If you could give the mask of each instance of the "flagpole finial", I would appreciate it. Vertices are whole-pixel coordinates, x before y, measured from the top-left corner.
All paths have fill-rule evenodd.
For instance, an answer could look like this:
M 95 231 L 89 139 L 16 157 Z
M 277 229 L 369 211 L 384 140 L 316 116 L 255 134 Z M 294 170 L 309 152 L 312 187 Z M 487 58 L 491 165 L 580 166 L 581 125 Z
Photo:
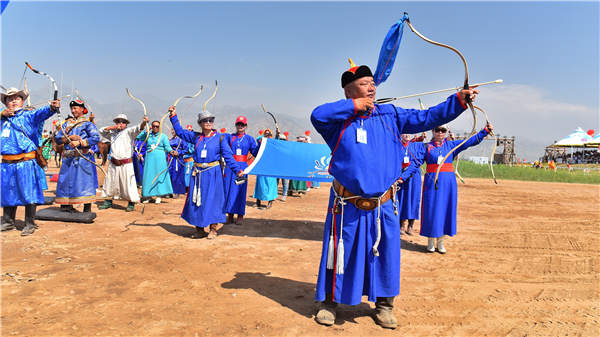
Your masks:
M 348 58 L 349 64 L 350 62 L 350 67 L 353 68 L 351 67 L 356 67 L 355 63 L 353 61 L 351 58 Z

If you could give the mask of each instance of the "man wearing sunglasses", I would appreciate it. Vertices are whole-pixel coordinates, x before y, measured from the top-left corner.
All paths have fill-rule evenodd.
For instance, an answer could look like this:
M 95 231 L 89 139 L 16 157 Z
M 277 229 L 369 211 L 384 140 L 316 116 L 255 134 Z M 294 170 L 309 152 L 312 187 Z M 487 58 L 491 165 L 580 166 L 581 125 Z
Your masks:
M 111 146 L 111 152 L 110 161 L 103 187 L 103 197 L 107 198 L 103 205 L 99 206 L 99 209 L 107 209 L 112 207 L 112 199 L 116 196 L 129 201 L 125 212 L 130 212 L 134 210 L 134 204 L 140 201 L 132 159 L 134 152 L 135 139 L 148 122 L 150 120 L 145 116 L 140 124 L 128 128 L 129 120 L 125 114 L 119 114 L 113 120 L 115 125 L 104 127 L 99 130 L 102 136 L 110 142 Z
M 464 140 L 450 140 L 446 138 L 448 128 L 445 124 L 432 129 L 433 137 L 432 141 L 426 144 L 420 142 L 413 152 L 415 165 L 420 167 L 421 163 L 426 163 L 427 167 L 423 185 L 421 224 L 420 235 L 428 238 L 427 250 L 434 253 L 437 247 L 438 253 L 445 254 L 446 250 L 444 243 L 446 237 L 455 235 L 457 231 L 456 215 L 457 201 L 457 186 L 453 163 L 454 159 L 463 151 L 470 147 L 478 144 L 493 130 L 493 126 L 488 122 L 485 128 L 470 138 L 442 162 L 443 158 Z M 435 176 L 439 166 L 441 166 L 437 187 L 435 185 Z
M 375 302 L 374 321 L 383 327 L 393 329 L 397 327 L 397 321 L 393 313 L 393 300 L 399 294 L 400 282 L 400 244 L 399 219 L 396 198 L 397 185 L 412 174 L 411 170 L 402 171 L 403 155 L 400 137 L 402 133 L 415 134 L 457 118 L 466 108 L 465 97 L 473 98 L 477 91 L 468 89 L 451 95 L 445 102 L 425 110 L 405 109 L 389 104 L 375 105 L 376 88 L 372 73 L 368 66 L 353 66 L 342 74 L 341 83 L 346 98 L 314 108 L 310 121 L 331 148 L 332 156 L 329 172 L 334 176 L 324 230 L 323 246 L 315 297 L 321 304 L 315 318 L 319 324 L 331 325 L 335 322 L 337 302 L 352 305 L 360 305 L 363 295 L 367 295 L 369 301 Z
M 181 217 L 196 228 L 196 232 L 192 237 L 199 238 L 203 235 L 203 231 L 208 233 L 207 239 L 216 239 L 218 230 L 226 220 L 225 209 L 225 196 L 223 176 L 220 166 L 221 158 L 226 162 L 227 167 L 239 177 L 243 177 L 243 171 L 237 161 L 233 158 L 233 154 L 229 143 L 224 140 L 224 135 L 219 133 L 214 127 L 215 116 L 206 110 L 198 114 L 198 123 L 201 128 L 200 132 L 186 130 L 182 128 L 177 117 L 175 107 L 171 105 L 169 109 L 170 120 L 177 135 L 185 141 L 194 144 L 193 156 L 194 164 L 187 197 Z
M 144 199 L 143 203 L 147 203 L 152 196 L 157 198 L 153 201 L 157 204 L 161 203 L 161 197 L 174 193 L 173 192 L 170 176 L 167 167 L 167 153 L 176 156 L 178 153 L 170 146 L 168 138 L 165 134 L 159 133 L 160 127 L 160 122 L 156 120 L 151 123 L 151 131 L 149 135 L 146 130 L 141 132 L 136 139 L 146 141 L 147 150 L 144 160 L 144 164 L 142 186 L 142 196 Z
M 235 172 L 228 168 L 225 171 L 225 180 L 224 178 L 226 197 L 226 203 L 225 210 L 228 215 L 227 223 L 234 223 L 234 215 L 237 214 L 236 225 L 242 225 L 243 219 L 245 213 L 247 190 L 248 185 L 246 180 L 241 184 L 236 184 L 236 180 L 237 176 Z M 258 148 L 256 140 L 251 136 L 246 134 L 247 124 L 247 119 L 243 116 L 238 116 L 235 122 L 236 132 L 225 135 L 224 141 L 227 141 L 230 146 L 233 153 L 233 157 L 239 165 L 242 170 L 248 167 L 247 161 L 249 155 L 256 155 Z

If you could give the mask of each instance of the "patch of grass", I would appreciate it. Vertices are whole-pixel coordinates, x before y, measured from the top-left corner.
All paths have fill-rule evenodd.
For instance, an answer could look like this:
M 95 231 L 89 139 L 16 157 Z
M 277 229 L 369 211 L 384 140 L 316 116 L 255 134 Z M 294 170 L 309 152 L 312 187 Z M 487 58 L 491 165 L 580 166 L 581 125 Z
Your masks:
M 498 180 L 522 180 L 531 181 L 554 182 L 572 183 L 595 184 L 600 184 L 600 170 L 591 170 L 587 171 L 581 170 L 575 170 L 570 172 L 566 169 L 560 168 L 555 172 L 548 169 L 536 169 L 531 167 L 523 166 L 494 165 L 494 172 Z M 461 160 L 458 166 L 458 171 L 463 178 L 491 178 L 491 173 L 488 165 L 483 165 Z

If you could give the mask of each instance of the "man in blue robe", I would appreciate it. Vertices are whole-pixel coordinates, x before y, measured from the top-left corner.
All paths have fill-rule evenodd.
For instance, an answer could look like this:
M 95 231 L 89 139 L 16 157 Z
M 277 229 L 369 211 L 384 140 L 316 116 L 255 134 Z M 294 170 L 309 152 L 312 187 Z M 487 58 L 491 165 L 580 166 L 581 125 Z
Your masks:
M 236 180 L 237 176 L 235 172 L 228 168 L 225 171 L 224 185 L 226 194 L 226 203 L 225 210 L 228 215 L 227 223 L 234 223 L 234 215 L 237 214 L 236 225 L 242 225 L 243 219 L 245 213 L 247 190 L 248 185 L 247 180 L 240 184 L 236 184 Z M 242 171 L 248 167 L 247 161 L 249 154 L 256 155 L 258 150 L 258 146 L 256 140 L 251 136 L 246 134 L 247 124 L 247 119 L 243 116 L 238 116 L 235 122 L 236 133 L 229 134 L 225 134 L 225 139 L 229 144 L 233 153 L 233 157 Z
M 99 142 L 100 138 L 100 134 L 95 124 L 83 115 L 88 113 L 83 101 L 77 99 L 70 102 L 71 112 L 74 118 L 68 120 L 61 125 L 56 135 L 56 144 L 64 144 L 63 159 L 62 165 L 59 174 L 59 178 L 57 183 L 55 203 L 59 204 L 64 211 L 75 212 L 73 205 L 78 204 L 84 204 L 83 212 L 91 212 L 91 204 L 96 200 L 97 174 L 94 155 L 88 150 Z
M 1 94 L 0 99 L 7 108 L 1 112 L 1 128 L 0 139 L 2 159 L 0 177 L 1 198 L 0 205 L 3 209 L 1 231 L 15 229 L 15 219 L 18 206 L 25 206 L 25 226 L 21 232 L 22 236 L 32 235 L 37 227 L 34 221 L 36 210 L 36 204 L 43 204 L 44 200 L 42 183 L 45 179 L 44 171 L 38 165 L 35 159 L 35 152 L 39 145 L 39 130 L 45 121 L 60 110 L 60 99 L 51 101 L 50 105 L 39 109 L 26 111 L 22 107 L 29 93 L 13 88 L 9 88 L 6 93 Z
M 369 301 L 375 302 L 374 322 L 385 328 L 397 328 L 397 321 L 392 312 L 394 298 L 399 294 L 400 278 L 400 244 L 399 221 L 396 199 L 397 185 L 411 174 L 411 170 L 402 171 L 402 151 L 400 134 L 425 131 L 456 118 L 466 109 L 465 96 L 473 98 L 477 90 L 464 90 L 449 97 L 445 102 L 425 110 L 403 109 L 390 104 L 380 105 L 374 104 L 376 89 L 372 73 L 368 66 L 353 66 L 342 74 L 341 82 L 346 99 L 324 104 L 314 109 L 310 121 L 332 150 L 329 172 L 334 177 L 324 229 L 323 245 L 315 298 L 321 305 L 315 318 L 318 323 L 331 326 L 335 321 L 337 303 L 352 305 L 360 304 L 362 295 L 367 295 Z

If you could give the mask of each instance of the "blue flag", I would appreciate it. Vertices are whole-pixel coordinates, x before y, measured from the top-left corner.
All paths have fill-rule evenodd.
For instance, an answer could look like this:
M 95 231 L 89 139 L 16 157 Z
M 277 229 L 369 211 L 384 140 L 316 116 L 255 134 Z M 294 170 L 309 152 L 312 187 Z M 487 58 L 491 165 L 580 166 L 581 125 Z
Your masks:
M 380 53 L 376 70 L 374 76 L 375 85 L 377 86 L 382 83 L 385 82 L 391 73 L 400 44 L 403 32 L 404 21 L 409 18 L 406 12 L 402 19 L 395 23 L 388 32 L 384 40 Z
M 250 166 L 244 170 L 244 174 L 260 175 L 288 179 L 311 181 L 330 182 L 334 179 L 328 172 L 329 164 L 331 157 L 331 151 L 327 145 L 323 144 L 314 144 L 298 142 L 285 141 L 263 138 L 257 156 Z
M 9 0 L 4 0 L 0 1 L 0 16 L 3 13 L 9 2 Z

